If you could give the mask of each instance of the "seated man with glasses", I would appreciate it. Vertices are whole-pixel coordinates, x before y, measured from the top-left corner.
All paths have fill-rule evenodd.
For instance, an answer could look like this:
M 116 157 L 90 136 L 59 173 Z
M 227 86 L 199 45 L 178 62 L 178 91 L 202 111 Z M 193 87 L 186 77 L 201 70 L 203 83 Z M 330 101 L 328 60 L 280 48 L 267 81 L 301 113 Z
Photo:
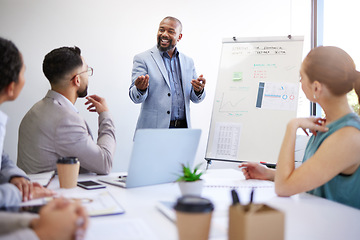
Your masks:
M 80 162 L 81 170 L 93 172 L 100 174 L 107 174 L 111 171 L 116 142 L 115 135 L 115 128 L 106 103 L 105 99 L 95 95 L 91 95 L 87 97 L 88 79 L 93 73 L 93 69 L 87 65 L 78 47 L 62 47 L 52 51 L 45 56 L 43 63 L 43 71 L 46 77 L 50 81 L 51 88 L 43 99 L 38 102 L 27 112 L 22 121 L 19 128 L 18 156 L 17 165 L 27 173 L 37 173 L 56 170 L 56 162 L 59 157 L 77 157 Z M 98 120 L 99 124 L 98 137 L 96 142 L 94 140 L 87 124 L 74 105 L 77 98 L 87 98 L 88 111 L 100 114 Z

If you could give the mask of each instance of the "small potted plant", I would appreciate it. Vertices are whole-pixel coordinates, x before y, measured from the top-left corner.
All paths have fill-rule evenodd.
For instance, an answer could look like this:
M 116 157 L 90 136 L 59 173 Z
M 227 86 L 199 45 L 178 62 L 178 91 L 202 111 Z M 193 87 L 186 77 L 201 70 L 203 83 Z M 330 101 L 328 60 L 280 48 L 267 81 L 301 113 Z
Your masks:
M 203 172 L 199 171 L 199 168 L 201 164 L 196 165 L 194 169 L 195 170 L 191 170 L 189 166 L 182 164 L 182 173 L 176 181 L 178 182 L 182 195 L 193 195 L 200 196 L 202 191 L 203 185 L 203 181 L 200 177 L 202 176 Z

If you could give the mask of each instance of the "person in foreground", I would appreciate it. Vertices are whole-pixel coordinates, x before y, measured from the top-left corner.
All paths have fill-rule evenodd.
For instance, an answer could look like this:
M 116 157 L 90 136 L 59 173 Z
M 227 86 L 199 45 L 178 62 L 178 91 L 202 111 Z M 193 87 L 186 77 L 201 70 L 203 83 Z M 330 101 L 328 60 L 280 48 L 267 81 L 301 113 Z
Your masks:
M 40 209 L 39 214 L 4 212 L 0 212 L 0 239 L 5 240 L 23 239 L 30 240 L 71 240 L 75 239 L 78 240 L 85 239 L 85 236 L 88 225 L 88 215 L 84 207 L 78 202 L 73 202 L 64 198 L 56 198 Z
M 0 211 L 0 239 L 5 240 L 22 239 L 33 240 L 31 239 L 49 240 L 66 239 L 70 240 L 75 238 L 80 239 L 84 238 L 88 223 L 88 216 L 84 208 L 78 203 L 61 198 L 52 201 L 47 205 L 41 209 L 39 215 L 27 213 L 19 213 Z M 19 169 L 3 154 L 0 164 L 1 169 L 0 174 L 0 197 L 1 207 L 8 206 L 18 206 L 21 201 L 21 194 L 24 200 L 39 197 L 52 196 L 53 192 L 30 182 L 24 172 Z M 24 75 L 25 69 L 22 56 L 16 46 L 10 41 L 0 37 L 0 104 L 6 101 L 10 101 L 15 100 L 23 88 L 25 81 Z M 0 111 L 0 150 L 2 153 L 5 134 L 6 115 Z M 10 177 L 10 181 L 3 182 L 3 180 L 8 180 Z
M 149 128 L 190 128 L 190 100 L 195 103 L 200 103 L 205 97 L 206 93 L 204 89 L 206 81 L 202 74 L 197 78 L 193 60 L 182 53 L 176 48 L 177 43 L 182 39 L 182 25 L 180 21 L 173 17 L 165 17 L 159 24 L 157 36 L 157 46 L 135 56 L 133 61 L 132 80 L 129 90 L 130 99 L 136 104 L 142 103 L 136 129 Z
M 336 47 L 317 47 L 310 51 L 302 64 L 300 72 L 302 88 L 307 98 L 313 102 L 317 102 L 325 112 L 325 119 L 313 117 L 293 119 L 288 123 L 279 155 L 276 170 L 267 168 L 259 164 L 253 163 L 243 163 L 238 167 L 243 167 L 243 173 L 247 179 L 275 180 L 275 192 L 280 196 L 289 196 L 306 191 L 311 194 L 325 198 L 360 209 L 360 119 L 348 104 L 347 93 L 354 88 L 359 97 L 360 91 L 360 73 L 356 71 L 352 58 L 344 51 Z M 296 131 L 300 128 L 304 130 L 309 129 L 312 135 L 305 150 L 303 164 L 296 169 L 294 165 L 294 158 Z
M 61 157 L 78 157 L 82 171 L 88 171 L 100 174 L 107 174 L 111 171 L 116 142 L 115 135 L 115 128 L 106 103 L 105 99 L 95 95 L 87 96 L 88 83 L 88 79 L 93 73 L 93 69 L 87 65 L 78 47 L 62 47 L 53 50 L 45 56 L 43 63 L 43 71 L 50 83 L 51 88 L 43 99 L 34 105 L 23 118 L 19 128 L 18 157 L 18 166 L 27 173 L 38 173 L 48 171 L 56 170 L 56 161 Z M 99 126 L 97 142 L 94 141 L 90 130 L 86 122 L 79 114 L 74 105 L 77 99 L 85 97 L 88 101 L 84 104 L 89 105 L 87 109 L 92 112 L 97 112 L 99 116 Z
M 0 151 L 2 154 L 0 164 L 0 207 L 14 206 L 19 205 L 21 201 L 25 201 L 40 197 L 51 196 L 54 194 L 51 190 L 46 189 L 39 184 L 30 182 L 26 174 L 21 170 L 15 164 L 3 150 L 6 131 L 7 115 L 0 110 Z M 0 104 L 1 104 L 7 101 L 12 101 L 16 99 L 23 87 L 25 82 L 24 76 L 25 68 L 21 54 L 14 44 L 6 39 L 0 38 Z

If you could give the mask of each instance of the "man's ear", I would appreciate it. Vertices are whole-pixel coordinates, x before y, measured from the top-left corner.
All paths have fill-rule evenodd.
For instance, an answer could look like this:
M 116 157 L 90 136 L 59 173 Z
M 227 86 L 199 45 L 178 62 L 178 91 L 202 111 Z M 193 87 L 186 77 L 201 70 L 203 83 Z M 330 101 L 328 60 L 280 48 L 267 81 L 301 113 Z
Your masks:
M 76 75 L 73 80 L 74 84 L 79 87 L 80 87 L 80 80 L 81 82 L 80 77 L 79 75 Z
M 182 39 L 182 35 L 181 32 L 177 40 L 178 42 Z

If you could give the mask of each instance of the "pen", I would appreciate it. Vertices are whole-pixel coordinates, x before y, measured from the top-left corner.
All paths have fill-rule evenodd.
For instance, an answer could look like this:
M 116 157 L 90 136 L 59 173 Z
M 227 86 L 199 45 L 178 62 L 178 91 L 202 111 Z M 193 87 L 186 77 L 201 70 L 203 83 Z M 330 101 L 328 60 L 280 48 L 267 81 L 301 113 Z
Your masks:
M 250 206 L 251 207 L 253 202 L 254 188 L 252 188 L 250 195 L 250 200 L 248 204 L 246 206 L 245 204 L 244 211 L 246 212 L 250 210 Z
M 93 202 L 93 199 L 89 198 L 64 198 L 70 201 L 80 201 L 82 204 L 89 203 Z M 61 198 L 59 197 L 45 197 L 43 200 L 43 204 L 46 204 L 57 198 Z
M 47 183 L 44 187 L 47 188 L 52 180 L 52 178 L 53 180 L 56 174 L 56 172 L 54 171 L 51 176 L 51 177 Z
M 235 205 L 239 203 L 240 205 L 240 201 L 237 193 L 236 190 L 232 189 L 234 190 L 231 190 L 232 199 L 233 201 L 233 205 Z
M 253 187 L 252 190 L 250 194 L 250 204 L 254 203 L 253 202 L 254 190 L 254 189 Z
M 260 164 L 262 164 L 269 168 L 276 168 L 276 164 L 263 162 L 260 162 Z

